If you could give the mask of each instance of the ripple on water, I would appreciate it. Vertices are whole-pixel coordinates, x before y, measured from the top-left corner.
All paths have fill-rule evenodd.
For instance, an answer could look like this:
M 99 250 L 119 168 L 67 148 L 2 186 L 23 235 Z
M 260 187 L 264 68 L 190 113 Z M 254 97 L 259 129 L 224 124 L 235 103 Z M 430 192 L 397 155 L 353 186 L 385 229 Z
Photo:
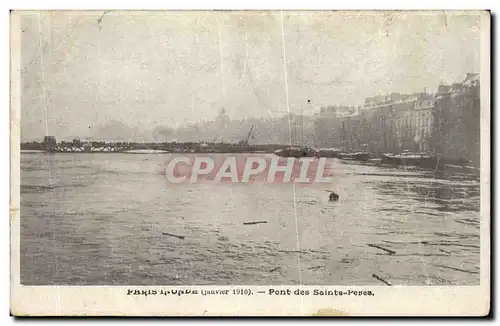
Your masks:
M 170 284 L 174 285 L 199 284 L 339 284 L 381 284 L 371 274 L 375 274 L 395 284 L 479 284 L 479 183 L 474 178 L 416 171 L 398 172 L 394 169 L 361 166 L 343 165 L 347 172 L 330 187 L 342 196 L 339 202 L 330 204 L 323 188 L 291 187 L 284 185 L 263 186 L 259 185 L 212 187 L 206 186 L 166 188 L 164 178 L 153 171 L 163 163 L 161 156 L 152 156 L 146 161 L 142 155 L 97 155 L 81 162 L 76 157 L 53 155 L 49 164 L 46 157 L 31 154 L 22 158 L 21 195 L 21 277 L 23 284 Z M 266 224 L 243 226 L 244 222 L 266 220 Z M 178 238 L 163 233 L 183 236 Z

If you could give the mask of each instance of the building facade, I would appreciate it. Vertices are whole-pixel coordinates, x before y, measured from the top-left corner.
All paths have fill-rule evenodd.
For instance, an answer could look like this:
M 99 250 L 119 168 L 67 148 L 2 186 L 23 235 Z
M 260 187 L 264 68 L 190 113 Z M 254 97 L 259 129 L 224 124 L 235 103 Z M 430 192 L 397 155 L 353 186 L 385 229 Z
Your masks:
M 353 110 L 354 114 L 347 116 L 340 116 L 332 109 L 324 109 L 315 119 L 315 147 L 339 147 L 349 151 L 365 150 L 375 154 L 387 153 L 397 153 L 405 151 L 435 153 L 452 160 L 466 160 L 478 164 L 480 159 L 480 103 L 479 98 L 480 83 L 479 74 L 467 74 L 466 78 L 461 82 L 448 85 L 440 85 L 436 93 L 430 94 L 423 92 L 408 94 L 393 93 L 388 95 L 377 96 L 366 98 L 364 108 Z
M 461 83 L 453 85 L 445 91 L 438 93 L 435 100 L 436 109 L 434 117 L 434 146 L 436 153 L 440 154 L 447 158 L 454 160 L 464 160 L 469 161 L 475 165 L 479 165 L 480 159 L 480 87 L 479 74 L 467 74 L 465 80 Z
M 319 114 L 318 112 L 314 117 L 314 146 L 317 148 L 342 148 L 344 142 L 343 135 L 344 129 L 347 125 L 343 122 L 347 121 L 347 117 L 352 116 L 348 114 L 356 111 L 355 107 L 335 106 L 321 107 Z
M 415 150 L 421 152 L 433 152 L 432 130 L 434 125 L 434 116 L 436 108 L 435 101 L 433 97 L 428 96 L 427 98 L 422 98 L 418 100 L 415 104 L 412 112 L 412 116 L 414 135 Z

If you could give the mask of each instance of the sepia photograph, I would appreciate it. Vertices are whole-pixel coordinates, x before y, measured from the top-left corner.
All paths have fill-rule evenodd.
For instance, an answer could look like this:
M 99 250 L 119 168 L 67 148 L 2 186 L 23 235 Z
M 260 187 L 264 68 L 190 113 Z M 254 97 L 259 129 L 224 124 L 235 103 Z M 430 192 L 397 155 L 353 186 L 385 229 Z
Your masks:
M 397 298 L 421 290 L 420 301 L 433 291 L 428 305 L 422 304 L 422 314 L 487 314 L 489 310 L 490 178 L 490 13 L 486 11 L 221 11 L 30 10 L 11 12 L 11 187 L 11 286 L 11 306 L 19 315 L 70 314 L 125 315 L 133 312 L 124 307 L 137 305 L 134 314 L 177 314 L 303 315 L 322 308 L 318 300 L 328 300 L 352 315 L 406 312 L 397 307 Z M 101 298 L 110 308 L 101 308 L 83 294 L 95 290 L 110 291 Z M 256 306 L 272 300 L 278 308 L 291 299 L 298 305 L 270 312 Z M 58 290 L 72 297 L 64 304 L 58 291 L 55 306 L 49 304 Z M 173 293 L 177 306 L 161 308 Z M 245 296 L 246 308 L 230 308 Z M 396 304 L 391 312 L 380 306 L 384 301 Z M 187 312 L 184 301 L 200 307 Z M 118 309 L 113 300 L 125 300 Z M 389 301 L 391 290 L 400 292 Z

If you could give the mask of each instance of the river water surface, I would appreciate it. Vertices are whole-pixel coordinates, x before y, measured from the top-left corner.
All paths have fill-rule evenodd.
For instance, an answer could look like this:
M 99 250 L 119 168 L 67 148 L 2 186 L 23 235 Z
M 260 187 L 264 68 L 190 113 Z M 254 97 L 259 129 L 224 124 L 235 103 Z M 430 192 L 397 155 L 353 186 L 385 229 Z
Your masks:
M 225 285 L 235 284 L 256 285 L 300 284 L 313 285 L 383 285 L 373 274 L 392 284 L 420 285 L 479 284 L 479 181 L 477 177 L 440 172 L 407 170 L 335 162 L 334 184 L 299 187 L 288 184 L 232 184 L 216 185 L 204 184 L 168 186 L 160 168 L 169 154 L 59 154 L 31 153 L 21 155 L 21 283 L 27 285 Z M 335 190 L 341 196 L 338 202 L 330 202 L 325 188 Z M 266 224 L 243 225 L 244 222 L 266 220 Z

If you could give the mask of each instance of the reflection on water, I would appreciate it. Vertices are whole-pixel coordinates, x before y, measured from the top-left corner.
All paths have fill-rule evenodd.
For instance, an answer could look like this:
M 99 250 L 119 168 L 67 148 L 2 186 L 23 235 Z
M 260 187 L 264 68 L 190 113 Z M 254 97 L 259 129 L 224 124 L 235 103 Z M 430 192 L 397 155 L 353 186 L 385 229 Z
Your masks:
M 393 284 L 427 285 L 438 284 L 479 284 L 479 183 L 476 177 L 442 172 L 408 171 L 334 162 L 334 184 L 294 188 L 289 184 L 261 185 L 167 185 L 159 169 L 169 154 L 136 155 L 132 154 L 22 154 L 21 161 L 21 279 L 23 284 L 135 284 L 139 285 L 196 284 L 280 284 L 383 285 L 373 274 Z M 340 201 L 329 202 L 326 188 L 340 194 Z M 242 225 L 252 221 L 268 221 L 262 224 Z
M 424 183 L 416 181 L 406 181 L 403 183 L 395 183 L 392 181 L 380 182 L 375 186 L 382 193 L 386 195 L 395 195 L 412 200 L 417 200 L 425 202 L 430 202 L 437 205 L 435 208 L 441 211 L 479 211 L 479 188 L 476 183 L 459 183 L 455 184 L 447 182 L 435 181 L 428 183 Z

